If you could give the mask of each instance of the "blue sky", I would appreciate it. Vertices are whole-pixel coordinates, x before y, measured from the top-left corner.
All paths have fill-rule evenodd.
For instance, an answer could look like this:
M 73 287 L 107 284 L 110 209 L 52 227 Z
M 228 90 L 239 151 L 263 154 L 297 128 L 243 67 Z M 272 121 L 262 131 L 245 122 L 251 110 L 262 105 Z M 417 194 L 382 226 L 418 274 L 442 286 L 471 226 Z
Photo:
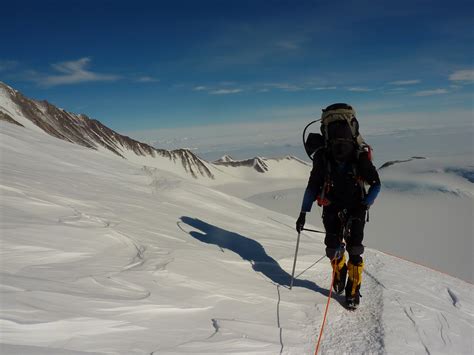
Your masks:
M 53 1 L 44 0 L 2 3 L 0 79 L 31 97 L 47 100 L 69 111 L 87 114 L 124 133 L 143 130 L 242 122 L 267 121 L 318 116 L 321 108 L 331 103 L 343 101 L 352 103 L 361 114 L 383 114 L 449 111 L 453 109 L 472 110 L 474 73 L 473 55 L 474 41 L 474 8 L 471 1 L 338 1 L 336 5 L 329 1 L 132 1 Z

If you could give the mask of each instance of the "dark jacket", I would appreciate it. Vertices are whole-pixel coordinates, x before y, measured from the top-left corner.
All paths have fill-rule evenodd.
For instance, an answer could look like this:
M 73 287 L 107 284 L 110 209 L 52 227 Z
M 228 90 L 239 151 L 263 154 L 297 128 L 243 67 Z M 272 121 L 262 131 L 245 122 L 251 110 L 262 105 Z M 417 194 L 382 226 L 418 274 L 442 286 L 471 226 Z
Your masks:
M 372 205 L 380 190 L 380 180 L 376 169 L 370 160 L 367 152 L 361 152 L 351 158 L 348 162 L 342 163 L 336 161 L 327 153 L 323 151 L 316 155 L 313 161 L 313 166 L 303 200 L 302 211 L 307 212 L 311 210 L 312 204 L 317 197 L 323 197 L 330 201 L 331 205 L 337 208 L 352 208 L 364 205 Z M 365 192 L 364 183 L 368 184 L 370 188 L 368 192 Z

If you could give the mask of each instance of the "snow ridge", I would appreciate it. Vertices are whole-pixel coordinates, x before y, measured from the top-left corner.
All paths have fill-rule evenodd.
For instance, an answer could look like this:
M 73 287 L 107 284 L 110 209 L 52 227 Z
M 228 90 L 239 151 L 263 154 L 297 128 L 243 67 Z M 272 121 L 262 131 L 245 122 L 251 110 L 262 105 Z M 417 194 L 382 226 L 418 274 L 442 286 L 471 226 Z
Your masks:
M 58 108 L 45 100 L 41 101 L 32 100 L 0 81 L 0 120 L 20 125 L 24 125 L 9 114 L 13 109 L 19 115 L 32 123 L 46 133 L 54 137 L 95 150 L 102 147 L 124 159 L 129 151 L 138 156 L 150 157 L 152 158 L 161 157 L 180 162 L 185 170 L 195 178 L 199 176 L 214 179 L 213 175 L 206 163 L 189 150 L 185 149 L 170 150 L 157 149 L 149 145 L 120 134 L 107 127 L 99 121 L 82 114 L 77 115 Z
M 213 162 L 212 164 L 225 166 L 230 167 L 250 167 L 254 169 L 260 173 L 264 173 L 268 171 L 268 167 L 266 163 L 264 158 L 256 157 L 250 159 L 237 161 L 233 160 L 229 156 L 225 156 L 220 159 Z
M 256 157 L 244 160 L 236 160 L 232 159 L 229 155 L 224 155 L 223 157 L 213 162 L 214 165 L 218 165 L 222 166 L 238 168 L 239 167 L 249 167 L 260 173 L 264 173 L 270 171 L 269 162 L 295 161 L 303 165 L 308 166 L 308 164 L 302 160 L 298 158 L 292 156 L 288 156 L 279 158 L 274 158 Z

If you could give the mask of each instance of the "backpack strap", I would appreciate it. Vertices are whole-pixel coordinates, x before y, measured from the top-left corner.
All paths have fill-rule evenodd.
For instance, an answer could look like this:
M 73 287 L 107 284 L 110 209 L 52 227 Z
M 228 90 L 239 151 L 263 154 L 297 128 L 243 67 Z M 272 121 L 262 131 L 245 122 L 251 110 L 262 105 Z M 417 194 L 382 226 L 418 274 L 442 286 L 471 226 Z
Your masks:
M 323 185 L 322 190 L 320 196 L 322 201 L 323 200 L 324 200 L 326 192 L 327 192 L 330 182 L 331 166 L 326 154 L 323 155 L 323 160 L 325 168 L 325 176 Z
M 353 171 L 361 190 L 361 197 L 364 198 L 367 194 L 366 188 L 365 186 L 365 182 L 362 177 L 358 174 L 357 164 L 353 162 Z M 370 146 L 366 144 L 362 145 L 364 146 L 359 147 L 359 149 L 357 149 L 356 156 L 356 162 L 358 162 L 362 154 L 366 154 L 368 155 L 368 159 L 371 160 L 372 156 L 371 155 L 371 151 L 372 151 Z
M 355 178 L 359 186 L 361 193 L 361 198 L 363 198 L 366 196 L 367 192 L 365 188 L 365 183 L 361 176 L 359 176 L 357 169 L 357 165 L 358 164 L 354 163 L 352 165 L 352 170 Z

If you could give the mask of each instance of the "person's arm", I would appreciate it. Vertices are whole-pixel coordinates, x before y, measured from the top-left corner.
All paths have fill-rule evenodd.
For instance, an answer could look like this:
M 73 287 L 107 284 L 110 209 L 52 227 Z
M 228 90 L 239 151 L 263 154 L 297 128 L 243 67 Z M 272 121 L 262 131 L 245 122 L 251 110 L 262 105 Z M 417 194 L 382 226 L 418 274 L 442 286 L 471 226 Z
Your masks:
M 371 206 L 375 201 L 381 189 L 381 184 L 379 176 L 377 171 L 375 167 L 369 159 L 367 154 L 363 153 L 359 158 L 360 170 L 361 177 L 370 185 L 369 189 L 365 197 L 362 202 L 365 206 Z
M 304 194 L 301 208 L 301 212 L 310 212 L 314 201 L 316 200 L 317 194 L 313 188 L 312 188 L 308 185 L 306 189 Z
M 323 188 L 324 180 L 324 158 L 321 154 L 316 156 L 313 162 L 313 168 L 310 175 L 306 190 L 305 191 L 302 204 L 301 212 L 310 212 L 312 207 L 313 203 L 320 194 Z
M 323 158 L 319 155 L 314 158 L 313 164 L 313 168 L 311 172 L 307 186 L 305 191 L 299 216 L 296 222 L 296 229 L 299 234 L 304 228 L 306 213 L 311 211 L 312 206 L 317 197 L 321 191 L 324 179 L 323 166 Z

